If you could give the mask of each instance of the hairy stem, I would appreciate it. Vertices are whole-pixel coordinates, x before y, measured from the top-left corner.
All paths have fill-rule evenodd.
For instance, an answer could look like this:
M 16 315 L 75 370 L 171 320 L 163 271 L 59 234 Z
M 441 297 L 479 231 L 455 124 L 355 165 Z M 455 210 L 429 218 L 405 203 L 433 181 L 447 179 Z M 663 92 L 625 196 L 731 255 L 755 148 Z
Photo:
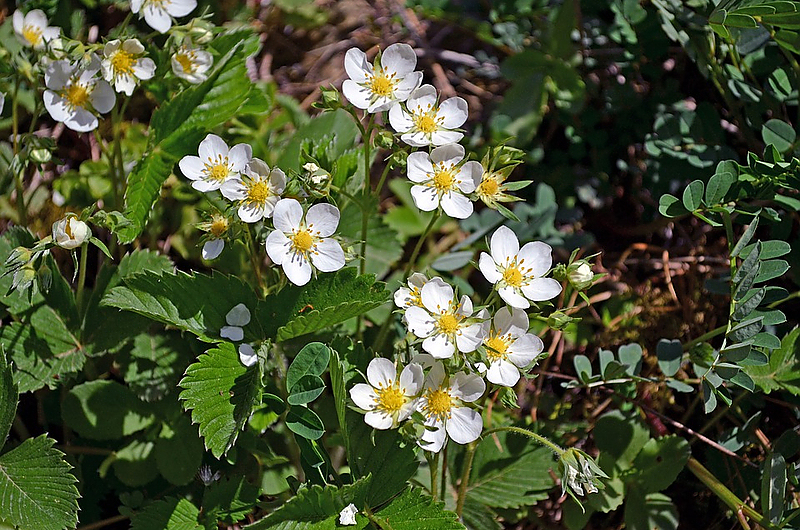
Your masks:
M 24 186 L 23 181 L 25 164 L 20 164 L 16 171 L 14 171 L 14 178 L 16 193 L 16 203 L 19 220 L 19 224 L 23 226 L 27 224 L 27 214 L 24 202 Z M 13 145 L 14 161 L 19 153 L 19 124 L 18 97 L 21 78 L 17 77 L 14 86 L 14 91 L 12 99 L 12 129 Z
M 83 243 L 80 248 L 81 256 L 80 254 L 79 273 L 76 298 L 79 314 L 82 310 L 83 306 L 83 300 L 87 265 L 88 247 L 88 243 Z
M 460 519 L 462 516 L 463 508 L 466 496 L 469 479 L 476 449 L 477 449 L 477 442 L 473 441 L 467 445 L 465 458 L 460 479 L 456 509 L 456 513 Z
M 491 434 L 498 432 L 505 431 L 523 435 L 532 439 L 538 443 L 547 447 L 553 451 L 556 456 L 560 457 L 566 451 L 562 448 L 545 437 L 526 429 L 512 426 L 502 426 L 485 431 L 482 435 L 481 441 L 487 438 Z

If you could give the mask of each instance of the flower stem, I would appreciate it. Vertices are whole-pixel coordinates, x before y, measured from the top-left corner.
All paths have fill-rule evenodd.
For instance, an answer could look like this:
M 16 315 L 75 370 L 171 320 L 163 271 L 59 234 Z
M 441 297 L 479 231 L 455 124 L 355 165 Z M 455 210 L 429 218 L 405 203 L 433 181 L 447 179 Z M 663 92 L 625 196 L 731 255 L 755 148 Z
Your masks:
M 19 224 L 23 226 L 27 224 L 27 214 L 24 202 L 24 184 L 23 182 L 25 165 L 20 163 L 14 172 L 14 177 L 16 192 L 16 202 L 19 219 L 18 220 Z M 13 149 L 15 160 L 19 152 L 19 124 L 18 97 L 20 85 L 20 79 L 18 76 L 15 80 L 13 97 L 12 98 L 12 127 Z M 13 158 L 11 167 L 14 167 Z
M 256 279 L 260 296 L 265 295 L 265 289 L 256 252 L 256 247 L 249 223 L 246 227 L 245 231 L 247 239 L 248 252 Z
M 80 246 L 81 256 L 80 254 L 79 273 L 76 298 L 77 307 L 78 305 L 79 315 L 83 307 L 83 299 L 86 276 L 88 249 L 88 243 L 85 243 Z
M 438 470 L 440 453 L 435 453 L 431 457 L 426 450 L 425 455 L 428 462 L 430 473 L 430 491 L 431 495 L 434 500 L 438 500 Z
M 415 267 L 417 258 L 422 247 L 426 240 L 427 240 L 434 225 L 441 215 L 441 211 L 437 210 L 432 217 L 429 223 L 420 237 L 410 257 L 403 275 L 404 278 L 407 278 L 411 270 Z
M 468 484 L 475 453 L 478 443 L 474 441 L 467 445 L 465 458 L 459 485 L 458 497 L 457 500 L 456 513 L 459 518 L 461 518 L 466 497 Z
M 511 426 L 502 426 L 485 431 L 482 435 L 481 441 L 485 439 L 489 435 L 498 432 L 505 431 L 523 435 L 528 437 L 552 450 L 558 458 L 565 452 L 564 449 L 559 446 L 548 439 L 534 432 L 522 428 Z

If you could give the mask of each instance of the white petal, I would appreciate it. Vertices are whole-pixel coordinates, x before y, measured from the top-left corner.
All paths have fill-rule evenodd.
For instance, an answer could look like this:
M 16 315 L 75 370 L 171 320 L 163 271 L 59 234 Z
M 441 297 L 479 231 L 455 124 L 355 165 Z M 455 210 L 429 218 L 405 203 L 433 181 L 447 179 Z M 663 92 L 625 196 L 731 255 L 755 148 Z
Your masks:
M 512 312 L 506 307 L 501 307 L 495 314 L 493 318 L 494 329 L 495 329 L 498 335 L 505 335 L 511 327 L 513 319 L 512 316 Z M 518 313 L 515 309 L 515 313 L 525 315 L 525 313 L 520 311 Z
M 314 250 L 311 254 L 311 260 L 314 266 L 319 270 L 323 272 L 333 272 L 342 268 L 345 263 L 345 258 L 344 253 L 339 243 L 335 240 L 331 238 L 325 238 L 315 245 Z
M 509 387 L 513 386 L 519 381 L 520 375 L 519 369 L 511 363 L 503 360 L 492 362 L 486 374 L 486 379 L 497 385 Z
M 204 164 L 198 156 L 186 155 L 179 162 L 179 167 L 184 176 L 191 180 L 197 180 L 203 178 L 202 170 L 204 169 Z
M 468 106 L 466 101 L 462 98 L 458 97 L 454 97 L 442 102 L 439 108 L 438 116 L 444 118 L 443 122 L 443 126 L 448 129 L 454 129 L 459 127 L 465 123 L 468 117 Z
M 228 156 L 229 148 L 223 139 L 214 134 L 208 134 L 200 143 L 198 147 L 199 157 L 205 164 L 209 159 L 216 160 L 218 156 L 226 157 Z
M 354 81 L 348 79 L 343 82 L 342 87 L 342 91 L 347 100 L 359 109 L 366 109 L 370 106 L 371 100 L 371 92 Z
M 245 199 L 247 195 L 246 191 L 247 189 L 243 181 L 238 177 L 234 176 L 225 180 L 219 188 L 220 191 L 225 198 L 229 200 L 234 201 Z M 187 158 L 196 158 L 198 162 L 195 167 L 191 167 L 190 169 L 195 169 L 199 168 L 201 172 L 205 165 L 200 162 L 198 157 L 184 157 Z M 204 176 L 200 171 L 198 174 L 198 178 L 203 178 Z M 181 168 L 183 170 L 182 165 Z
M 452 131 L 441 130 L 437 130 L 432 133 L 429 143 L 436 146 L 440 146 L 453 143 L 460 142 L 464 136 L 463 133 Z
M 405 318 L 409 331 L 416 336 L 421 338 L 428 337 L 433 331 L 435 327 L 435 322 L 429 313 L 422 308 L 414 306 L 407 308 L 405 314 Z
M 239 206 L 237 214 L 242 221 L 246 223 L 256 223 L 265 217 L 263 205 L 246 203 Z
M 454 292 L 452 287 L 446 283 L 439 277 L 435 277 L 425 284 L 420 291 L 421 295 L 421 299 L 423 306 L 431 312 L 441 314 L 448 310 L 454 301 Z
M 524 260 L 524 267 L 534 269 L 531 271 L 534 276 L 540 277 L 547 273 L 552 265 L 552 247 L 544 242 L 530 242 L 526 244 L 519 250 L 518 257 L 519 261 Z
M 505 226 L 501 226 L 492 235 L 490 242 L 491 255 L 497 265 L 503 266 L 507 266 L 516 256 L 519 250 L 519 242 L 515 233 L 509 228 Z
M 339 223 L 340 217 L 340 213 L 338 208 L 328 203 L 319 203 L 310 207 L 306 215 L 306 221 L 307 227 L 321 237 L 328 237 L 334 233 Z
M 485 384 L 482 378 L 476 374 L 468 374 L 464 372 L 458 372 L 451 378 L 451 395 L 460 399 L 465 402 L 473 402 L 480 398 L 485 391 Z
M 390 108 L 389 113 L 389 119 L 391 127 L 398 133 L 404 133 L 413 127 L 413 121 L 410 115 L 404 110 L 400 104 L 397 104 Z
M 250 323 L 251 317 L 251 313 L 245 304 L 241 303 L 233 307 L 226 315 L 226 322 L 232 326 L 244 326 Z
M 270 233 L 265 244 L 267 253 L 272 261 L 277 265 L 281 265 L 290 256 L 291 242 L 285 234 L 279 230 L 275 230 Z
M 492 257 L 485 252 L 482 252 L 479 258 L 479 267 L 482 273 L 489 282 L 493 284 L 497 283 L 498 281 L 502 279 L 502 275 L 498 270 Z
M 225 245 L 225 241 L 221 239 L 212 239 L 205 243 L 202 249 L 202 258 L 205 260 L 213 260 L 217 258 L 221 253 Z
M 49 64 L 45 72 L 45 83 L 48 89 L 59 91 L 64 88 L 67 84 L 74 71 L 68 61 L 64 60 L 58 60 Z
M 474 441 L 480 436 L 483 426 L 481 415 L 477 411 L 464 407 L 456 407 L 451 410 L 451 415 L 446 423 L 446 431 L 450 438 L 457 443 L 464 444 Z
M 237 326 L 223 326 L 220 331 L 220 336 L 231 340 L 237 342 L 242 340 L 244 336 L 243 329 Z
M 285 174 L 282 170 L 278 168 L 273 168 L 269 173 L 269 184 L 272 191 L 276 194 L 281 194 L 285 189 L 287 179 Z
M 50 115 L 55 121 L 64 122 L 69 119 L 72 114 L 67 105 L 67 101 L 56 93 L 50 90 L 46 90 L 43 95 L 43 99 L 45 107 Z
M 454 218 L 459 219 L 467 219 L 473 212 L 473 204 L 466 196 L 456 192 L 448 191 L 441 197 L 441 206 L 445 213 Z
M 154 61 L 148 58 L 142 58 L 138 63 L 133 66 L 133 72 L 135 76 L 141 80 L 147 80 L 152 78 L 155 72 L 156 68 Z
M 392 386 L 397 378 L 397 369 L 393 362 L 388 359 L 379 357 L 371 360 L 367 368 L 367 379 L 370 385 L 377 388 Z
M 123 50 L 135 55 L 138 55 L 144 52 L 145 48 L 138 39 L 133 38 L 131 39 L 126 39 L 122 45 Z
M 413 133 L 407 133 L 401 135 L 401 140 L 414 147 L 426 147 L 431 145 L 429 135 L 423 132 L 415 132 Z
M 356 48 L 350 48 L 346 53 L 344 63 L 345 70 L 350 79 L 357 83 L 362 83 L 367 81 L 369 73 L 370 75 L 372 71 L 371 66 L 367 60 L 365 53 Z
M 449 337 L 449 336 L 442 334 L 437 334 L 430 336 L 423 341 L 422 348 L 436 359 L 451 358 L 455 352 L 455 346 Z
M 20 35 L 22 34 L 24 27 L 24 14 L 21 10 L 17 9 L 12 16 L 12 23 L 14 32 Z
M 276 229 L 285 232 L 291 232 L 298 228 L 302 219 L 303 213 L 302 207 L 297 200 L 290 198 L 286 198 L 279 201 L 275 206 L 273 214 L 273 224 Z
M 422 389 L 424 381 L 424 373 L 421 365 L 416 363 L 411 363 L 402 370 L 399 382 L 401 388 L 406 396 L 416 396 Z
M 142 6 L 142 4 L 144 0 L 131 0 L 131 11 L 134 13 L 138 14 Z
M 407 156 L 407 175 L 410 180 L 417 183 L 421 183 L 426 181 L 431 180 L 431 175 L 434 171 L 431 159 L 428 154 L 422 151 L 417 151 Z
M 232 147 L 228 153 L 229 162 L 231 170 L 238 173 L 243 171 L 252 158 L 252 147 L 247 144 L 241 143 Z
M 485 333 L 485 326 L 481 323 L 476 323 L 461 329 L 463 330 L 456 336 L 456 340 L 459 351 L 465 353 L 469 353 L 474 351 L 482 344 Z
M 423 72 L 412 72 L 403 78 L 403 80 L 395 87 L 395 93 L 396 101 L 405 101 L 410 96 L 411 92 L 419 87 L 422 81 L 423 76 Z
M 498 288 L 498 293 L 503 300 L 509 305 L 515 308 L 522 309 L 526 309 L 530 307 L 529 301 L 519 293 L 517 289 L 509 286 Z
M 300 286 L 307 284 L 311 277 L 312 269 L 311 264 L 301 255 L 295 254 L 289 257 L 291 258 L 283 260 L 282 267 L 284 272 L 289 280 L 295 285 Z
M 255 364 L 257 360 L 257 355 L 253 348 L 248 344 L 240 344 L 238 350 L 240 361 L 244 366 L 249 367 Z
M 217 190 L 221 187 L 221 183 L 218 181 L 200 179 L 202 180 L 196 180 L 192 182 L 192 187 L 197 190 L 203 192 L 208 192 Z
M 447 437 L 447 434 L 444 427 L 441 423 L 437 423 L 434 430 L 425 430 L 419 443 L 420 447 L 425 450 L 436 453 L 440 452 L 443 447 Z
M 149 3 L 144 6 L 143 13 L 145 21 L 155 30 L 161 33 L 166 33 L 172 25 L 172 20 L 168 13 L 164 9 L 155 6 L 151 3 Z
M 459 189 L 465 193 L 470 193 L 474 191 L 480 183 L 483 175 L 483 167 L 478 161 L 469 161 L 462 166 L 457 177 L 459 181 Z
M 518 367 L 523 368 L 529 365 L 544 349 L 544 345 L 542 341 L 538 336 L 531 334 L 526 334 L 521 337 L 516 339 L 509 347 L 508 356 L 508 360 Z
M 98 125 L 98 119 L 92 113 L 85 109 L 78 107 L 73 112 L 64 122 L 67 127 L 78 132 L 87 132 L 96 129 Z
M 435 188 L 422 185 L 414 185 L 411 189 L 411 194 L 415 204 L 421 211 L 432 211 L 439 207 L 440 200 Z
M 166 9 L 169 14 L 175 17 L 181 17 L 187 15 L 196 8 L 197 4 L 196 0 L 169 0 L 166 4 Z
M 393 296 L 394 301 L 396 306 L 404 309 L 410 307 L 412 304 L 412 292 L 409 288 L 405 287 L 399 287 L 395 292 Z
M 90 100 L 95 110 L 104 114 L 109 112 L 114 106 L 116 98 L 114 91 L 106 81 L 98 80 L 95 85 L 90 95 Z
M 408 279 L 408 284 L 413 287 L 420 289 L 429 281 L 426 275 L 422 273 L 416 272 L 411 275 Z
M 449 165 L 456 165 L 465 157 L 465 148 L 458 144 L 453 143 L 434 148 L 430 154 L 430 159 L 433 164 L 443 163 Z
M 522 286 L 522 291 L 526 298 L 532 301 L 542 301 L 549 300 L 557 296 L 561 293 L 562 288 L 560 283 L 554 279 L 550 278 L 534 278 L 525 285 Z
M 376 429 L 383 430 L 392 428 L 394 423 L 392 417 L 384 411 L 370 411 L 365 414 L 364 419 L 367 424 Z
M 367 384 L 360 383 L 353 386 L 350 390 L 350 397 L 356 405 L 358 407 L 365 410 L 371 410 L 376 406 L 377 395 L 375 392 L 373 387 Z
M 417 57 L 412 47 L 407 44 L 401 43 L 396 43 L 387 47 L 381 57 L 381 65 L 388 74 L 395 73 L 398 78 L 402 78 L 413 71 L 417 63 Z
M 427 112 L 429 108 L 435 106 L 437 98 L 437 93 L 434 87 L 429 84 L 424 84 L 411 93 L 407 102 L 407 107 L 411 113 L 416 113 L 419 111 Z

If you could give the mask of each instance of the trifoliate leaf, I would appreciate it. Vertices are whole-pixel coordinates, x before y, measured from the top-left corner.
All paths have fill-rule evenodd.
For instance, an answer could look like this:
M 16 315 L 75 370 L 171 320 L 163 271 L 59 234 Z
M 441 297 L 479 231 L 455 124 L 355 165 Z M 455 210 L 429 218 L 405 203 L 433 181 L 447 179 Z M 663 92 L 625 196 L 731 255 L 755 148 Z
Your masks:
M 135 513 L 131 519 L 131 530 L 201 530 L 204 528 L 198 524 L 199 509 L 188 500 L 171 497 L 150 504 Z
M 782 339 L 780 348 L 771 352 L 768 364 L 763 366 L 744 366 L 743 369 L 766 394 L 776 390 L 786 390 L 795 395 L 800 395 L 800 351 L 800 344 L 797 340 L 800 335 L 800 328 L 795 328 Z
M 70 472 L 71 466 L 65 462 L 63 453 L 53 448 L 55 441 L 41 434 L 39 437 L 27 439 L 20 445 L 0 457 L 0 511 L 6 521 L 21 528 L 41 530 L 62 530 L 76 527 L 78 520 L 77 516 L 79 492 L 75 486 L 76 479 Z
M 110 380 L 96 380 L 81 384 L 70 390 L 62 404 L 62 417 L 67 425 L 84 437 L 99 440 L 115 439 L 132 434 L 149 426 L 154 420 L 154 413 L 125 386 Z
M 232 343 L 222 343 L 199 357 L 197 362 L 189 366 L 179 385 L 184 389 L 180 394 L 180 399 L 185 400 L 184 409 L 192 411 L 192 421 L 199 424 L 200 433 L 204 439 L 205 445 L 218 459 L 232 447 L 256 405 L 260 404 L 262 387 L 261 382 L 261 363 L 256 363 L 250 367 L 246 367 L 240 362 L 238 353 Z

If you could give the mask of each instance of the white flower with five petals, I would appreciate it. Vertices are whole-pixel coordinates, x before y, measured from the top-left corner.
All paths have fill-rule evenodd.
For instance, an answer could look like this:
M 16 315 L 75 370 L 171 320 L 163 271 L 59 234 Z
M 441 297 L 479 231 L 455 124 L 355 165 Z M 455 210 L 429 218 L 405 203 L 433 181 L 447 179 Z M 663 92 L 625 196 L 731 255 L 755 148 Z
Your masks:
M 331 237 L 338 226 L 341 212 L 335 206 L 325 203 L 316 204 L 310 207 L 304 217 L 302 207 L 296 199 L 287 198 L 279 201 L 275 206 L 273 213 L 273 223 L 275 230 L 269 234 L 266 243 L 266 249 L 269 256 L 275 264 L 281 265 L 287 277 L 293 284 L 303 286 L 310 280 L 313 267 L 323 272 L 331 272 L 341 269 L 345 262 L 344 253 L 339 243 Z
M 44 105 L 53 119 L 64 123 L 68 128 L 80 132 L 85 132 L 97 129 L 98 119 L 95 113 L 108 113 L 114 105 L 116 97 L 114 91 L 107 82 L 97 77 L 100 67 L 99 60 L 93 56 L 90 63 L 83 68 L 70 64 L 67 60 L 52 61 L 45 70 L 45 83 L 47 88 L 43 95 Z
M 156 67 L 152 59 L 140 56 L 144 53 L 145 49 L 137 38 L 121 41 L 117 39 L 107 42 L 104 47 L 104 58 L 101 64 L 104 79 L 113 85 L 117 92 L 122 92 L 130 96 L 140 80 L 147 80 L 153 77 Z
M 528 332 L 529 321 L 526 313 L 522 310 L 503 307 L 494 316 L 491 328 L 484 340 L 483 344 L 489 364 L 486 374 L 487 380 L 495 384 L 508 387 L 514 386 L 520 378 L 520 369 L 529 365 L 543 351 L 544 345 L 541 339 L 537 336 Z
M 454 354 L 456 349 L 464 353 L 475 351 L 482 342 L 485 332 L 482 322 L 488 317 L 488 312 L 484 309 L 473 318 L 473 304 L 467 295 L 461 297 L 460 303 L 456 301 L 453 288 L 437 276 L 426 283 L 420 290 L 421 307 L 413 306 L 406 309 L 405 319 L 409 329 L 414 335 L 423 339 L 422 348 L 437 359 L 448 358 Z
M 432 149 L 431 154 L 421 151 L 411 153 L 407 159 L 407 177 L 416 184 L 410 189 L 415 205 L 423 211 L 432 211 L 441 205 L 445 213 L 454 218 L 465 219 L 473 213 L 473 204 L 465 194 L 473 192 L 480 181 L 483 169 L 480 163 L 476 161 L 461 163 L 465 155 L 465 150 L 460 144 L 449 144 Z
M 265 162 L 257 158 L 253 158 L 241 175 L 233 176 L 224 182 L 220 188 L 222 195 L 228 199 L 239 202 L 238 215 L 241 220 L 248 223 L 254 223 L 266 218 L 272 217 L 274 208 L 280 199 L 286 185 L 286 177 L 283 171 L 277 168 L 270 169 Z
M 44 12 L 39 9 L 34 9 L 24 15 L 21 10 L 15 11 L 12 17 L 12 24 L 15 35 L 20 42 L 24 45 L 39 50 L 44 48 L 47 43 L 59 38 L 61 28 L 48 26 L 48 21 Z
M 463 98 L 457 97 L 450 98 L 437 105 L 438 96 L 434 87 L 426 84 L 414 90 L 409 96 L 404 109 L 402 105 L 396 105 L 390 108 L 389 121 L 394 130 L 401 134 L 401 139 L 408 144 L 415 147 L 436 146 L 459 142 L 463 137 L 463 133 L 456 131 L 467 120 L 468 114 L 467 102 Z
M 422 413 L 426 430 L 418 443 L 425 450 L 438 453 L 443 447 L 448 437 L 458 444 L 470 443 L 479 437 L 483 426 L 481 414 L 465 405 L 480 398 L 485 390 L 485 384 L 482 378 L 476 374 L 468 374 L 460 371 L 447 379 L 442 363 L 436 361 L 425 379 L 425 388 L 418 404 L 418 410 Z
M 350 79 L 343 81 L 342 90 L 346 98 L 358 108 L 365 109 L 370 113 L 385 111 L 398 102 L 406 100 L 414 89 L 419 88 L 423 73 L 415 70 L 417 59 L 415 52 L 408 44 L 391 44 L 382 54 L 376 66 L 369 63 L 364 52 L 356 48 L 349 49 L 345 57 L 345 69 Z
M 208 134 L 204 140 L 199 144 L 198 151 L 199 156 L 186 155 L 180 160 L 179 166 L 184 175 L 192 181 L 192 188 L 202 192 L 207 192 L 219 189 L 226 180 L 239 176 L 245 169 L 252 157 L 252 148 L 246 144 L 238 144 L 230 148 L 218 135 Z
M 416 408 L 419 394 L 422 389 L 424 378 L 422 367 L 418 364 L 412 363 L 403 368 L 398 377 L 398 369 L 391 360 L 383 358 L 374 358 L 367 367 L 367 378 L 368 384 L 362 383 L 357 384 L 349 390 L 351 398 L 358 407 L 367 411 L 364 418 L 366 423 L 376 429 L 384 429 L 395 428 L 401 422 L 411 416 Z
M 483 251 L 479 259 L 479 268 L 488 281 L 494 284 L 501 298 L 512 307 L 523 309 L 530 307 L 530 301 L 543 301 L 552 299 L 562 291 L 561 284 L 554 279 L 543 277 L 552 267 L 552 248 L 544 242 L 529 242 L 520 249 L 518 238 L 511 229 L 501 225 L 493 234 L 490 241 L 491 256 Z
M 408 287 L 402 286 L 395 291 L 394 296 L 394 301 L 397 306 L 403 309 L 407 309 L 412 306 L 423 307 L 420 295 L 421 289 L 429 280 L 423 273 L 413 273 L 408 279 L 407 283 Z
M 197 0 L 131 0 L 131 11 L 136 14 L 141 13 L 148 25 L 154 29 L 161 33 L 165 33 L 171 28 L 173 17 L 179 17 L 186 16 L 197 7 Z
M 175 53 L 171 57 L 171 64 L 173 72 L 175 75 L 191 83 L 196 84 L 200 83 L 206 80 L 208 76 L 207 72 L 211 67 L 213 63 L 213 56 L 208 52 L 200 48 L 195 47 L 188 41 L 183 43 Z

